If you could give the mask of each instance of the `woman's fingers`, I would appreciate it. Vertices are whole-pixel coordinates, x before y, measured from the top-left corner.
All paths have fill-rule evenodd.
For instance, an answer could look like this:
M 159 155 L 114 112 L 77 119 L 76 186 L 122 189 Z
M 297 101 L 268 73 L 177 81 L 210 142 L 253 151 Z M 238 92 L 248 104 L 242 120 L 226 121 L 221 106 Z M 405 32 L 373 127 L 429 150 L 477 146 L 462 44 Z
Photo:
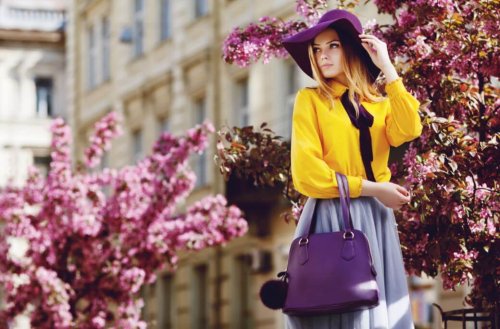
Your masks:
M 411 201 L 410 193 L 403 187 L 398 185 L 397 184 L 396 189 L 399 193 L 401 196 L 401 202 L 406 203 Z
M 403 187 L 398 185 L 396 185 L 396 190 L 405 196 L 409 196 L 409 192 Z
M 375 45 L 376 43 L 376 41 L 375 40 L 367 39 L 362 39 L 362 44 L 371 44 Z
M 365 34 L 361 34 L 358 36 L 362 39 L 369 39 L 383 43 L 384 43 L 384 42 L 375 36 L 373 35 Z
M 362 45 L 369 48 L 370 49 L 374 50 L 376 49 L 376 45 L 372 42 L 368 42 L 364 41 L 363 40 Z
M 363 47 L 371 52 L 375 52 L 376 54 L 376 45 L 373 43 L 371 43 L 363 41 L 362 44 Z
M 381 47 L 383 47 L 384 46 L 376 41 L 376 40 L 365 39 L 361 41 L 361 43 L 364 47 L 369 49 L 370 50 L 375 53 L 377 53 Z

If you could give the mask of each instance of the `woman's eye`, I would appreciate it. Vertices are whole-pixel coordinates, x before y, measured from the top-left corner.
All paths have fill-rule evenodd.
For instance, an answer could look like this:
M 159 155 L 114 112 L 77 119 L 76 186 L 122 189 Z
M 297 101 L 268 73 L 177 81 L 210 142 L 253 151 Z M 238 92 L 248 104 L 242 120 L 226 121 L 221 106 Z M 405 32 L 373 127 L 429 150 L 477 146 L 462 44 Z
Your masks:
M 334 47 L 332 46 L 338 47 L 338 44 L 330 44 L 330 48 Z

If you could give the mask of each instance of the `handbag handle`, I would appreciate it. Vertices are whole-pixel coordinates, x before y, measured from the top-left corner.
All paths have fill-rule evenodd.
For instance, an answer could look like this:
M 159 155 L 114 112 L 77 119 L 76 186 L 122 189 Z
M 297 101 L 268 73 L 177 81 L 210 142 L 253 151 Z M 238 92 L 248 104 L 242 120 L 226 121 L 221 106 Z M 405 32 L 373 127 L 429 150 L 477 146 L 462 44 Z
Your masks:
M 350 237 L 353 237 L 351 220 L 350 211 L 350 203 L 349 188 L 346 176 L 340 173 L 336 172 L 336 176 L 340 195 L 340 200 L 342 211 L 342 216 L 344 224 L 344 237 L 346 237 L 346 233 L 350 233 Z M 300 239 L 305 241 L 311 233 L 311 225 L 315 211 L 317 201 L 315 199 L 311 199 L 313 200 L 311 215 L 305 218 L 307 222 L 305 229 L 305 231 L 308 234 Z
M 346 176 L 340 173 L 336 172 L 336 176 L 339 188 L 341 205 L 345 231 L 352 231 L 351 219 L 350 214 L 350 204 L 349 187 L 348 182 Z

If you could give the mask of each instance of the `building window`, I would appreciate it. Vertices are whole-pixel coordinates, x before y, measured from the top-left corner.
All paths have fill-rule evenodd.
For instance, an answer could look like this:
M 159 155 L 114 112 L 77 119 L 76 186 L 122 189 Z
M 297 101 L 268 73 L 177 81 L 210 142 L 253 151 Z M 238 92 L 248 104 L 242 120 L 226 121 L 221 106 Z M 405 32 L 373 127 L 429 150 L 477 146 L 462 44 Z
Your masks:
M 88 34 L 88 55 L 87 82 L 87 86 L 89 90 L 94 88 L 97 82 L 96 77 L 97 52 L 95 30 L 93 26 L 89 27 L 87 32 Z
M 208 14 L 208 1 L 206 0 L 194 0 L 194 4 L 195 18 L 198 18 L 204 16 Z
M 192 321 L 193 325 L 192 328 L 197 329 L 203 329 L 208 328 L 208 266 L 205 264 L 195 266 L 194 273 L 192 301 L 191 305 L 193 306 L 192 317 Z
M 245 79 L 240 80 L 236 83 L 235 102 L 236 105 L 234 123 L 238 126 L 247 126 L 249 123 L 249 109 L 248 86 L 248 78 L 243 78 Z
M 143 308 L 141 310 L 141 317 L 144 321 L 149 323 L 154 321 L 156 316 L 154 308 L 152 304 L 154 300 L 155 296 L 156 289 L 156 283 L 152 284 L 143 284 L 139 292 L 140 294 L 140 298 L 143 300 L 144 304 Z
M 134 39 L 133 37 L 134 45 L 134 57 L 142 55 L 144 51 L 144 43 L 143 45 L 144 39 L 144 0 L 134 0 L 134 13 L 133 17 L 134 25 Z
M 106 81 L 110 79 L 110 24 L 109 20 L 106 16 L 102 21 L 102 58 L 102 71 L 103 81 Z
M 170 37 L 171 33 L 171 16 L 170 12 L 171 10 L 170 5 L 170 0 L 160 0 L 160 15 L 161 13 L 160 22 L 160 36 L 161 40 L 164 40 Z
M 170 130 L 170 122 L 167 117 L 162 117 L 164 118 L 159 118 L 157 121 L 157 125 L 158 137 L 159 137 L 165 132 L 169 132 Z
M 141 310 L 141 319 L 146 322 L 149 320 L 148 317 L 148 297 L 147 286 L 145 285 L 143 285 L 140 290 L 139 293 L 142 300 L 144 304 Z
M 284 111 L 280 111 L 283 116 L 279 118 L 277 133 L 281 135 L 287 140 L 291 140 L 291 130 L 292 122 L 293 110 L 295 99 L 296 94 L 300 86 L 300 76 L 297 65 L 293 63 L 287 63 L 285 70 L 285 79 L 284 83 L 286 87 L 285 90 L 285 107 Z
M 195 187 L 199 187 L 203 186 L 207 184 L 207 157 L 206 150 L 204 150 L 203 153 L 193 155 L 194 169 L 193 167 L 196 177 L 196 182 Z M 202 124 L 206 117 L 206 102 L 204 97 L 195 101 L 194 106 L 194 124 Z
M 52 78 L 35 78 L 36 98 L 36 112 L 37 116 L 42 117 L 49 117 L 53 115 L 53 82 Z
M 206 117 L 206 102 L 204 97 L 199 99 L 195 102 L 194 113 L 194 120 L 195 124 L 202 124 L 204 121 Z
M 412 275 L 409 278 L 409 288 L 412 313 L 414 323 L 417 328 L 431 328 L 434 321 L 433 314 L 433 307 L 432 303 L 436 301 L 436 293 L 435 280 L 425 275 L 420 277 Z
M 33 161 L 34 161 L 34 165 L 38 170 L 40 173 L 42 177 L 47 177 L 49 172 L 50 167 L 51 157 L 49 156 L 34 156 Z
M 235 274 L 235 291 L 236 295 L 234 299 L 236 301 L 234 305 L 235 309 L 234 315 L 236 316 L 237 328 L 248 329 L 253 328 L 252 321 L 252 307 L 251 302 L 252 298 L 251 263 L 251 257 L 248 255 L 240 255 L 235 258 L 236 263 Z
M 159 280 L 157 288 L 158 290 L 158 318 L 159 328 L 166 329 L 173 329 L 174 299 L 174 293 L 173 276 L 170 274 L 164 274 Z
M 132 137 L 132 152 L 133 160 L 132 158 L 133 163 L 138 163 L 143 157 L 143 139 L 142 130 L 137 130 L 133 132 Z

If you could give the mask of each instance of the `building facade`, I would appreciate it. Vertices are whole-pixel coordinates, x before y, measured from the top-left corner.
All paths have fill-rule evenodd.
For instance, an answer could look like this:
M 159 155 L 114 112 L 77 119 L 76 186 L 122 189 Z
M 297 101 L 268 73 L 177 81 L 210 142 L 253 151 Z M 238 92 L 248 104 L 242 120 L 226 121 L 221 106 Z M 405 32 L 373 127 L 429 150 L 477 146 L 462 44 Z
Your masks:
M 66 5 L 62 0 L 41 1 L 27 0 L 20 1 L 2 0 L 0 4 L 0 169 L 0 188 L 10 183 L 19 186 L 25 181 L 29 166 L 34 165 L 44 172 L 47 171 L 50 160 L 50 134 L 49 127 L 51 118 L 57 116 L 65 116 L 66 101 L 65 96 L 65 50 L 64 25 Z
M 133 163 L 150 152 L 154 142 L 163 131 L 179 134 L 208 118 L 218 130 L 223 126 L 257 125 L 265 121 L 280 135 L 290 138 L 293 101 L 297 89 L 314 83 L 290 60 L 272 60 L 270 64 L 258 63 L 247 69 L 225 64 L 221 59 L 222 42 L 235 26 L 243 26 L 263 16 L 273 16 L 285 19 L 295 16 L 295 2 L 290 0 L 260 0 L 252 1 L 230 0 L 74 0 L 70 8 L 67 46 L 69 108 L 75 139 L 75 157 L 80 158 L 93 124 L 111 110 L 122 114 L 125 133 L 116 140 L 103 165 L 117 168 Z M 281 313 L 268 310 L 260 303 L 258 292 L 261 284 L 286 267 L 288 250 L 295 227 L 294 223 L 286 224 L 278 215 L 287 208 L 278 191 L 256 191 L 247 184 L 236 180 L 224 181 L 214 163 L 215 141 L 213 136 L 205 153 L 191 158 L 190 162 L 198 178 L 196 188 L 186 201 L 186 206 L 208 194 L 221 193 L 245 211 L 250 227 L 249 234 L 224 246 L 180 255 L 179 269 L 174 273 L 159 273 L 156 284 L 144 288 L 141 293 L 146 302 L 142 315 L 152 328 L 284 328 Z M 440 301 L 441 295 L 434 281 L 426 281 L 423 297 L 418 297 L 415 309 L 428 309 L 429 301 Z M 364 22 L 376 15 L 376 9 L 371 3 L 360 9 L 358 14 Z M 429 321 L 429 315 L 423 314 L 421 322 Z

